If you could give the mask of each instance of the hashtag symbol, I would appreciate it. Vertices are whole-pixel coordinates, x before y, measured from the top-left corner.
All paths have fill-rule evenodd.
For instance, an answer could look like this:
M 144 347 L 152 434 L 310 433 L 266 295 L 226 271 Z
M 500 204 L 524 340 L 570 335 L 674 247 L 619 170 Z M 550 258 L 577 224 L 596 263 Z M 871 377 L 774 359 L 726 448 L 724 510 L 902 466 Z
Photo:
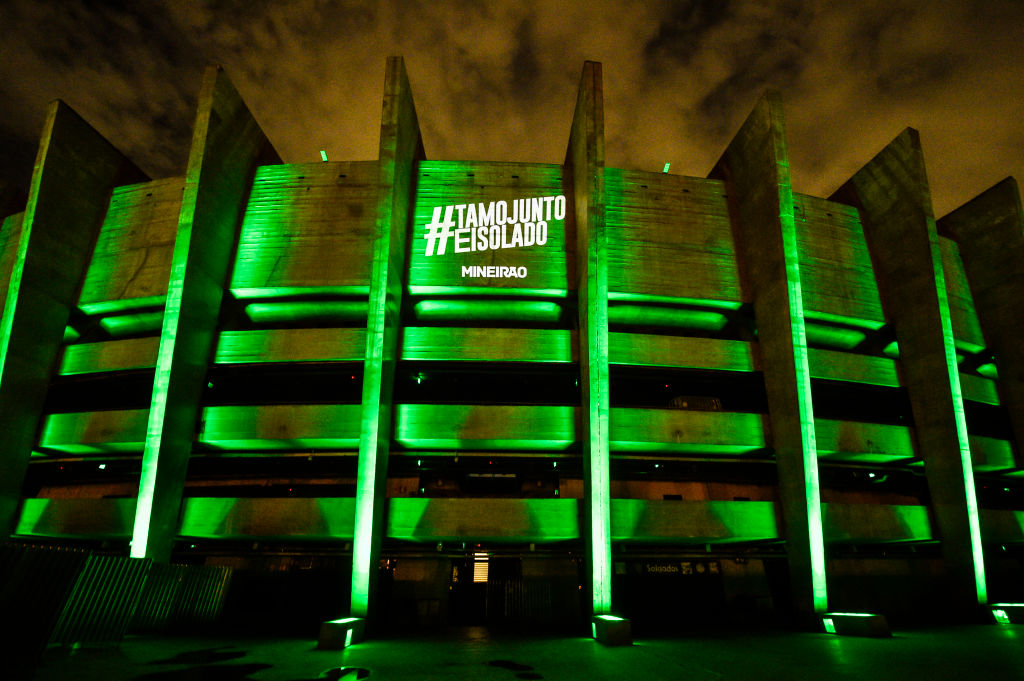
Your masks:
M 433 213 L 433 217 L 431 222 L 425 225 L 427 232 L 424 236 L 427 241 L 425 256 L 431 256 L 435 254 L 435 247 L 437 240 L 440 239 L 440 244 L 436 251 L 436 254 L 440 255 L 445 253 L 447 241 L 454 235 L 450 229 L 456 225 L 452 218 L 454 206 L 450 205 L 445 208 L 445 213 L 444 220 L 441 222 L 441 215 L 442 207 L 435 207 Z

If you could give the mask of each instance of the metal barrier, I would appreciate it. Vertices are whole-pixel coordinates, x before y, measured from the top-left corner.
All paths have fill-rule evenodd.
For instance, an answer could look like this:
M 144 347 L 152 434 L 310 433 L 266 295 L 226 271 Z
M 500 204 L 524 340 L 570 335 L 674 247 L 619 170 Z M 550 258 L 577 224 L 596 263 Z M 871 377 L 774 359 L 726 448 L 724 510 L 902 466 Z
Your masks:
M 214 566 L 157 564 L 152 566 L 130 626 L 130 632 L 163 631 L 211 624 L 217 620 L 222 610 L 232 573 L 230 567 Z
M 148 573 L 152 564 L 151 560 L 108 555 L 90 554 L 87 558 L 66 601 L 62 612 L 50 638 L 51 643 L 70 645 L 76 643 L 99 644 L 116 644 L 122 639 L 133 616 Z

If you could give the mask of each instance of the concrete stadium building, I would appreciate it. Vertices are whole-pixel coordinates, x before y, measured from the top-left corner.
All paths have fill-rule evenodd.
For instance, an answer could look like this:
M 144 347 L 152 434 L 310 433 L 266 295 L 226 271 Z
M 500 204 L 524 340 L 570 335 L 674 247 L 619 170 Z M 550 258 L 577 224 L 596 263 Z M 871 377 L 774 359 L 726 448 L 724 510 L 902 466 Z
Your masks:
M 522 624 L 577 630 L 597 614 L 627 616 L 637 631 L 782 616 L 811 627 L 829 610 L 878 612 L 896 621 L 937 615 L 971 619 L 995 602 L 1024 600 L 1024 323 L 1024 220 L 1017 185 L 1011 178 L 936 221 L 918 134 L 906 129 L 829 198 L 792 192 L 781 98 L 771 91 L 759 101 L 707 178 L 605 167 L 601 65 L 585 63 L 563 165 L 427 159 L 402 59 L 387 62 L 379 157 L 374 161 L 283 164 L 221 69 L 211 67 L 204 80 L 185 176 L 150 179 L 60 101 L 49 110 L 26 205 L 9 207 L 0 235 L 0 515 L 7 527 L 6 568 L 44 553 L 108 557 L 110 576 L 135 569 L 131 588 L 94 599 L 93 610 L 118 610 L 127 624 L 165 569 L 231 571 L 210 596 L 225 617 L 269 627 L 282 618 L 314 632 L 322 620 L 351 615 L 383 630 L 451 624 Z

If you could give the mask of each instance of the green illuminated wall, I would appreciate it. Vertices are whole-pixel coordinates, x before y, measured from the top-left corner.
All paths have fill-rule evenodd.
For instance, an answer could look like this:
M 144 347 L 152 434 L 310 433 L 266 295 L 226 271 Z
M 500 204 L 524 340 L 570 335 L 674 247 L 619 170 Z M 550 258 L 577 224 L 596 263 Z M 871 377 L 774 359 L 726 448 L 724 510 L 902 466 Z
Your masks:
M 547 544 L 576 540 L 580 535 L 578 499 L 493 499 L 395 498 L 389 503 L 386 534 L 392 539 L 421 544 L 468 541 L 515 545 L 524 542 Z M 271 498 L 191 497 L 184 500 L 179 535 L 190 540 L 298 540 L 335 541 L 352 539 L 355 501 L 351 498 Z M 717 548 L 749 542 L 776 541 L 783 538 L 775 504 L 767 501 L 678 501 L 614 499 L 610 508 L 612 540 L 670 546 L 715 544 Z M 120 539 L 129 538 L 134 514 L 135 499 L 27 499 L 15 532 L 17 536 L 79 539 Z M 927 507 L 908 505 L 823 503 L 823 524 L 826 543 L 834 545 L 865 543 L 883 544 L 934 540 Z M 1024 540 L 1024 512 L 985 511 L 986 541 L 1017 542 Z
M 979 509 L 972 492 L 974 471 L 1011 485 L 1020 472 L 1024 352 L 1019 329 L 1024 231 L 1017 185 L 1002 183 L 934 226 L 917 136 L 905 134 L 832 200 L 796 194 L 791 189 L 781 100 L 774 93 L 762 98 L 708 179 L 605 167 L 601 66 L 584 65 L 564 164 L 425 160 L 411 90 L 400 58 L 387 65 L 379 160 L 281 164 L 221 71 L 204 85 L 187 176 L 147 181 L 63 105 L 51 110 L 26 211 L 6 218 L 0 228 L 0 397 L 2 510 L 19 537 L 132 541 L 132 553 L 166 560 L 180 540 L 294 540 L 353 546 L 352 615 L 374 617 L 376 564 L 384 546 L 472 540 L 512 545 L 544 542 L 583 553 L 592 612 L 612 611 L 612 547 L 634 543 L 671 547 L 785 542 L 798 612 L 811 613 L 826 607 L 824 546 L 938 541 L 975 603 L 986 598 L 980 541 L 1024 542 L 1020 511 Z M 549 224 L 547 244 L 467 253 L 426 255 L 426 227 L 439 207 L 564 195 L 568 213 Z M 207 457 L 211 465 L 308 459 L 343 470 L 347 486 L 357 465 L 355 496 L 301 499 L 183 497 L 190 457 Z M 550 369 L 569 382 L 579 370 L 579 403 L 554 402 L 540 384 L 536 403 L 491 404 L 473 395 L 394 399 L 395 376 L 493 371 L 496 377 Z M 526 465 L 558 474 L 559 499 L 417 497 L 417 476 L 459 459 L 469 467 Z M 142 462 L 138 499 L 20 498 L 27 466 L 122 464 Z M 693 410 L 611 393 L 614 385 L 637 378 L 747 385 L 764 377 L 767 413 Z M 231 404 L 206 385 L 220 377 L 278 376 L 290 366 L 315 374 L 362 378 L 362 396 L 276 398 L 273 388 Z M 921 472 L 923 460 L 933 505 L 867 488 L 846 499 L 873 503 L 821 504 L 817 470 Z M 812 381 L 859 395 L 909 395 L 915 426 L 866 422 L 855 408 L 826 419 L 812 409 Z M 689 470 L 763 470 L 774 460 L 780 483 L 758 486 L 758 501 L 733 501 L 727 484 L 709 480 L 700 499 L 661 500 L 662 493 L 696 484 Z M 149 404 L 130 409 L 92 405 L 83 387 L 73 407 L 44 408 L 51 383 L 72 395 L 80 384 L 116 395 L 126 378 L 157 376 Z M 965 400 L 1008 414 L 1018 442 L 967 429 Z M 523 279 L 463 276 L 462 266 L 526 267 Z M 388 480 L 389 457 L 402 472 Z
M 219 336 L 213 362 L 219 364 L 247 364 L 265 362 L 362 361 L 365 349 L 365 328 L 301 328 L 297 329 L 266 329 L 222 331 Z
M 378 165 L 376 161 L 339 163 L 335 162 L 264 166 L 257 170 L 241 228 L 230 287 L 237 296 L 250 297 L 259 291 L 281 295 L 291 289 L 308 290 L 312 287 L 363 287 L 363 296 L 369 283 L 375 227 L 378 184 Z
M 577 441 L 577 421 L 579 417 L 577 408 L 553 406 L 433 405 L 408 404 L 395 406 L 394 440 L 396 445 L 411 449 L 528 450 L 555 451 L 566 450 Z
M 350 498 L 284 499 L 205 498 L 195 497 L 184 501 L 179 535 L 192 539 L 246 539 L 255 535 L 265 539 L 311 538 L 328 540 L 351 539 L 354 515 L 354 501 Z
M 818 198 L 794 193 L 794 213 L 805 311 L 809 317 L 817 312 L 840 317 L 873 322 L 885 322 L 869 253 L 857 211 L 852 207 Z
M 608 235 L 609 289 L 612 293 L 670 298 L 736 302 L 742 299 L 724 186 L 720 181 L 665 174 L 609 169 L 605 173 L 606 210 L 605 217 Z
M 609 336 L 609 348 L 610 362 L 616 364 L 642 366 L 711 369 L 734 371 L 754 371 L 754 360 L 749 342 L 723 339 L 613 332 Z
M 79 298 L 79 306 L 84 308 L 97 303 L 120 303 L 127 308 L 139 299 L 161 298 L 166 295 L 185 178 L 170 178 L 115 189 L 96 243 Z
M 51 414 L 45 418 L 37 449 L 44 451 L 75 454 L 124 453 L 139 454 L 143 451 L 146 437 L 146 426 L 149 410 L 113 410 L 107 411 Z
M 610 446 L 613 451 L 737 455 L 763 450 L 766 445 L 762 415 L 749 414 L 658 409 L 615 408 L 610 411 Z
M 360 405 L 256 405 L 207 407 L 202 412 L 202 425 L 198 435 L 198 444 L 205 449 L 231 451 L 262 450 L 358 449 Z
M 960 372 L 960 380 L 963 399 L 970 400 L 986 404 L 997 405 L 1001 404 L 999 396 L 997 381 L 990 378 L 979 376 L 977 374 Z
M 942 265 L 946 296 L 949 302 L 950 320 L 955 346 L 960 351 L 978 352 L 986 347 L 976 312 L 957 244 L 952 240 L 938 235 L 939 252 Z
M 814 424 L 816 436 L 817 451 L 819 459 L 834 461 L 852 461 L 893 464 L 902 462 L 907 464 L 916 457 L 913 441 L 914 430 L 905 426 L 822 419 L 816 419 Z
M 407 326 L 404 330 L 401 354 L 403 360 L 450 361 L 550 362 L 565 363 L 577 360 L 576 334 L 567 330 L 550 329 L 510 328 L 421 327 Z
M 809 348 L 808 353 L 808 362 L 812 378 L 819 378 L 894 387 L 899 386 L 898 369 L 898 361 L 888 358 L 816 348 Z
M 59 371 L 61 375 L 88 374 L 110 371 L 149 368 L 155 367 L 157 354 L 159 347 L 159 339 L 156 335 L 151 337 L 135 338 L 69 345 L 65 347 Z
M 571 213 L 565 219 L 549 221 L 547 242 L 543 245 L 463 253 L 454 253 L 454 242 L 448 242 L 445 254 L 427 256 L 423 225 L 431 222 L 434 207 L 503 201 L 509 204 L 514 200 L 535 197 L 565 195 L 569 193 L 561 165 L 441 161 L 430 160 L 418 164 L 415 201 L 413 208 L 408 283 L 410 293 L 423 295 L 458 294 L 464 286 L 479 286 L 479 292 L 536 295 L 564 294 L 565 290 L 574 288 L 574 256 L 576 248 Z M 485 280 L 462 277 L 461 266 L 525 266 L 528 270 L 528 277 Z

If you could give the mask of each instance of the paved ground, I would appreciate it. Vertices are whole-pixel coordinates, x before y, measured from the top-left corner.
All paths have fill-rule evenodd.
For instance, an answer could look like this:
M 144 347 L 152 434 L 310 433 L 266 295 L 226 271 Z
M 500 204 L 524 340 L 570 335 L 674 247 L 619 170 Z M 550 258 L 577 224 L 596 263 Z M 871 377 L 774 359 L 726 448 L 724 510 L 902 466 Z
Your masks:
M 317 651 L 310 640 L 164 637 L 160 638 L 130 637 L 116 650 L 49 651 L 33 677 L 39 681 L 107 680 L 112 681 L 309 681 L 319 678 L 338 678 L 338 666 L 366 668 L 369 679 L 429 681 L 439 679 L 514 681 L 526 679 L 601 681 L 605 679 L 766 680 L 819 679 L 833 681 L 852 679 L 872 681 L 924 679 L 931 681 L 975 679 L 1024 680 L 1024 625 L 998 626 L 978 625 L 899 632 L 891 639 L 842 638 L 826 634 L 796 633 L 736 633 L 639 640 L 631 647 L 606 648 L 586 638 L 549 638 L 495 635 L 482 628 L 449 629 L 430 636 L 367 641 L 341 652 Z

